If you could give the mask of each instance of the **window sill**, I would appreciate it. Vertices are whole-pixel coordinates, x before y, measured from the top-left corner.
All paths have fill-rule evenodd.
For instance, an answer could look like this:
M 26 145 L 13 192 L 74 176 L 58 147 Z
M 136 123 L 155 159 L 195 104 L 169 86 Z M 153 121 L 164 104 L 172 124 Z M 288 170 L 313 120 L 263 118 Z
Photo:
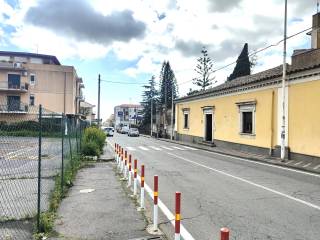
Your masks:
M 239 133 L 240 136 L 244 137 L 255 138 L 256 136 L 256 134 L 254 133 Z
M 189 130 L 189 128 L 183 128 L 183 130 Z

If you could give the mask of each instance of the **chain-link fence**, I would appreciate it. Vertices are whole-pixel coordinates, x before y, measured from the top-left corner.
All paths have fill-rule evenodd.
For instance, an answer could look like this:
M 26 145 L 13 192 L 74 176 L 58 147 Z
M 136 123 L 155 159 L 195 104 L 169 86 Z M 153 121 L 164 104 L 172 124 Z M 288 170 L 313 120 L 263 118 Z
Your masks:
M 0 203 L 0 239 L 32 239 L 32 233 L 42 229 L 40 223 L 41 213 L 47 211 L 50 207 L 53 190 L 58 183 L 60 186 L 61 196 L 63 196 L 63 187 L 70 177 L 68 173 L 74 168 L 81 150 L 81 140 L 83 131 L 87 124 L 75 116 L 67 116 L 52 112 L 39 106 L 31 106 L 20 104 L 4 108 L 0 107 Z

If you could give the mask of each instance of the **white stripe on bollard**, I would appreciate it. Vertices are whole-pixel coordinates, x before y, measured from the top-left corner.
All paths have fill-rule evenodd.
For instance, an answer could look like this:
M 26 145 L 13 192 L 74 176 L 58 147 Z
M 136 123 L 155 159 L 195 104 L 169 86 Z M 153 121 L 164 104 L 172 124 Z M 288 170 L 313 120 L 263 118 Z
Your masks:
M 145 208 L 144 197 L 145 193 L 144 195 L 144 187 L 141 187 L 141 191 L 140 202 L 140 208 L 143 209 Z
M 181 238 L 181 237 L 180 233 L 175 233 L 175 237 L 174 240 L 180 240 Z
M 134 178 L 134 182 L 133 195 L 136 196 L 137 194 L 137 178 Z
M 131 184 L 132 181 L 131 176 L 131 171 L 128 171 L 128 187 L 131 187 L 132 182 Z
M 156 204 L 154 204 L 154 208 L 153 221 L 153 229 L 154 231 L 158 231 L 158 205 Z

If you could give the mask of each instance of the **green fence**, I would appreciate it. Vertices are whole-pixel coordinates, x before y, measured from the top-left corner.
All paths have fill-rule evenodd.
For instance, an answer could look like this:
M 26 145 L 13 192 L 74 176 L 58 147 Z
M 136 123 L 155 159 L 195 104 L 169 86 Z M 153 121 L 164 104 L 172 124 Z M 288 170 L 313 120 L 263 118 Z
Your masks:
M 61 184 L 59 189 L 62 193 L 58 196 L 63 196 L 64 189 L 64 185 L 70 181 L 70 172 L 78 163 L 81 146 L 82 133 L 88 124 L 84 121 L 75 116 L 70 116 L 52 112 L 39 106 L 29 106 L 26 108 L 10 107 L 0 111 L 0 213 L 0 239 L 28 239 L 32 238 L 32 233 L 42 229 L 41 219 L 42 213 L 47 211 L 50 207 L 50 200 L 56 185 Z

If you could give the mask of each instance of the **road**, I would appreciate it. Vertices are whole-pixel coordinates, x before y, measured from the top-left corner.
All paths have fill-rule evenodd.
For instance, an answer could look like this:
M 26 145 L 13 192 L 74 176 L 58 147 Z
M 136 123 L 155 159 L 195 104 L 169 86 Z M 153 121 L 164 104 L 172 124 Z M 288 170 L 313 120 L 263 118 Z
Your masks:
M 194 239 L 205 240 L 217 239 L 220 227 L 227 227 L 231 229 L 231 239 L 252 239 L 311 240 L 320 239 L 320 175 L 304 173 L 299 171 L 261 163 L 245 160 L 179 145 L 145 137 L 129 137 L 125 135 L 116 134 L 106 140 L 111 144 L 118 143 L 132 154 L 134 158 L 138 158 L 139 166 L 143 163 L 146 167 L 146 183 L 151 187 L 153 183 L 153 175 L 159 175 L 159 196 L 162 202 L 174 213 L 174 193 L 179 190 L 182 194 L 182 223 Z

